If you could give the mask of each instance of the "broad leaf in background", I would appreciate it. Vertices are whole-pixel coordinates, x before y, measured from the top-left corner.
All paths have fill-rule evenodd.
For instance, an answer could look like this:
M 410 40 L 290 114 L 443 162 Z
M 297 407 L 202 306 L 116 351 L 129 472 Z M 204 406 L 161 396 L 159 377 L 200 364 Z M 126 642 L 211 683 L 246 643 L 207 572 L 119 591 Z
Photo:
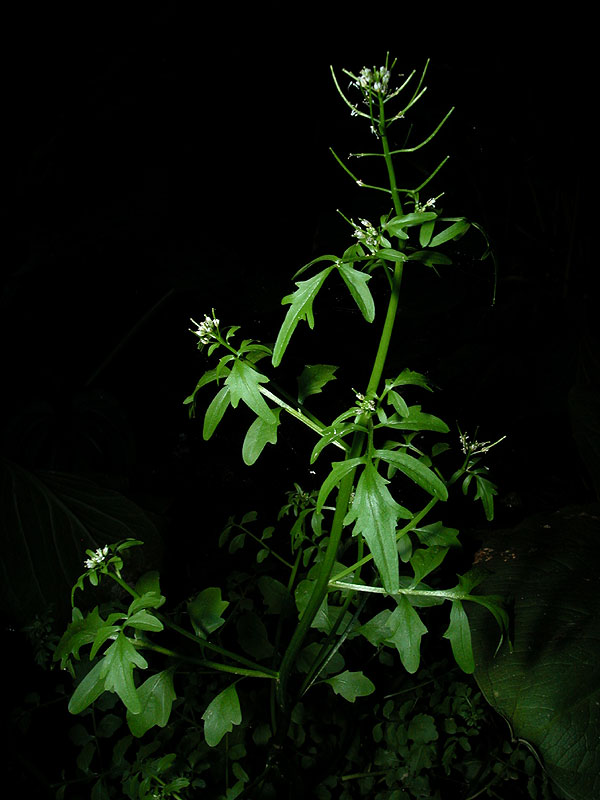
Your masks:
M 148 545 L 158 545 L 160 534 L 143 510 L 119 493 L 77 476 L 49 471 L 29 471 L 11 462 L 0 460 L 0 528 L 4 542 L 0 554 L 0 599 L 4 613 L 18 622 L 28 622 L 38 613 L 53 605 L 57 615 L 66 621 L 70 618 L 69 589 L 82 572 L 86 549 L 93 550 L 108 543 L 128 538 L 141 539 Z
M 477 591 L 514 597 L 514 629 L 512 654 L 506 642 L 496 656 L 497 632 L 486 609 L 468 603 L 476 665 L 475 678 L 488 700 L 509 722 L 515 736 L 529 742 L 539 754 L 550 776 L 570 800 L 585 800 L 600 796 L 600 619 L 599 606 L 600 540 L 600 505 L 568 508 L 554 514 L 542 514 L 527 519 L 511 532 L 489 536 L 478 558 L 491 571 Z

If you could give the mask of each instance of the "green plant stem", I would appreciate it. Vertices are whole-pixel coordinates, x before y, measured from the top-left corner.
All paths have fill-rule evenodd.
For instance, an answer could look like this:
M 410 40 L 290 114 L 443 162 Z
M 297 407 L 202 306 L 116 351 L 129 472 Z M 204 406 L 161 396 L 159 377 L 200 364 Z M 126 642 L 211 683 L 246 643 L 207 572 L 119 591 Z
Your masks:
M 223 672 L 239 675 L 245 677 L 252 677 L 265 678 L 273 680 L 277 678 L 277 673 L 270 670 L 250 669 L 223 664 L 209 660 L 196 658 L 179 653 L 171 649 L 152 643 L 144 641 L 141 645 L 145 649 L 160 653 L 184 662 L 190 663 Z
M 281 714 L 277 742 L 280 746 L 286 734 L 291 712 L 287 689 L 290 674 L 302 644 L 329 588 L 329 582 L 340 544 L 354 479 L 355 469 L 344 476 L 339 486 L 333 520 L 327 547 L 316 582 L 307 605 L 283 657 L 276 686 L 276 697 Z M 388 352 L 398 308 L 403 272 L 403 262 L 396 262 L 386 316 L 365 396 L 376 394 L 383 372 Z M 399 215 L 403 215 L 397 187 L 394 167 L 385 132 L 385 113 L 382 96 L 379 96 L 379 128 L 395 211 Z M 356 458 L 362 453 L 366 437 L 362 431 L 355 431 L 350 452 L 346 454 L 347 459 Z M 364 425 L 369 418 L 365 413 L 357 422 Z M 400 240 L 397 247 L 402 248 L 403 244 Z

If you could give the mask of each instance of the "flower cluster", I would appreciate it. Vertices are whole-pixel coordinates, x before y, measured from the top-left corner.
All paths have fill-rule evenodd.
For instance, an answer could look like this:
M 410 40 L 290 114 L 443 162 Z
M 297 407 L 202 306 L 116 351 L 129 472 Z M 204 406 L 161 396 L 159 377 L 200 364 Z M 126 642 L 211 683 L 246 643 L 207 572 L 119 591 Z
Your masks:
M 426 202 L 422 204 L 417 201 L 415 204 L 415 212 L 425 212 L 429 208 L 434 208 L 436 203 L 436 198 L 429 198 Z
M 85 560 L 84 565 L 87 569 L 93 569 L 103 563 L 105 559 L 109 552 L 109 548 L 106 544 L 104 547 L 96 549 L 96 551 L 92 554 L 90 558 Z
M 469 440 L 469 436 L 460 432 L 459 437 L 461 445 L 462 451 L 465 455 L 485 454 L 494 446 L 504 440 L 507 436 L 503 436 L 497 441 L 492 443 L 488 441 L 483 442 L 471 441 Z
M 198 323 L 194 319 L 189 320 L 197 327 L 197 330 L 190 329 L 190 331 L 199 337 L 200 342 L 204 345 L 210 343 L 211 339 L 215 337 L 216 330 L 220 320 L 214 317 L 214 309 L 212 318 L 205 314 L 204 322 Z
M 362 411 L 366 413 L 373 413 L 376 409 L 375 399 L 367 399 L 363 394 L 356 392 L 356 404 L 358 408 Z
M 391 73 L 386 67 L 382 66 L 378 69 L 374 68 L 363 67 L 355 83 L 356 87 L 362 90 L 363 94 L 367 97 L 371 91 L 385 95 L 387 91 Z
M 390 243 L 382 237 L 380 233 L 376 229 L 369 220 L 361 219 L 362 228 L 356 225 L 353 235 L 356 238 L 368 248 L 373 253 L 377 252 L 378 246 L 389 247 Z

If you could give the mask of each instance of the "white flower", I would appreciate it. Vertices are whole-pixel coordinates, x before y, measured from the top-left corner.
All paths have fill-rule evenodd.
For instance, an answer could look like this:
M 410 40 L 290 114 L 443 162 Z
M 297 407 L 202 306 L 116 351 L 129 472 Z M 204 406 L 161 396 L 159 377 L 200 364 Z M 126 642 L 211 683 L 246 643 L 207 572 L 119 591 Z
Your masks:
M 376 405 L 374 399 L 366 399 L 362 393 L 355 392 L 356 400 L 356 404 L 358 408 L 362 411 L 368 413 L 373 413 L 376 409 Z
M 363 67 L 355 83 L 356 86 L 362 90 L 366 98 L 371 91 L 382 94 L 386 94 L 390 78 L 390 71 L 382 65 L 379 69 Z
M 106 544 L 104 547 L 96 549 L 90 558 L 85 560 L 84 565 L 87 569 L 93 569 L 100 565 L 105 559 L 109 552 L 109 548 Z
M 208 344 L 215 335 L 219 321 L 214 315 L 214 310 L 212 318 L 207 315 L 206 314 L 203 323 L 197 323 L 194 319 L 189 320 L 197 327 L 197 330 L 190 329 L 191 332 L 198 336 L 202 344 Z
M 503 436 L 497 441 L 492 443 L 489 441 L 480 442 L 474 441 L 471 442 L 468 435 L 461 432 L 460 431 L 459 438 L 461 444 L 462 452 L 467 455 L 485 454 L 493 447 L 505 439 L 507 436 Z

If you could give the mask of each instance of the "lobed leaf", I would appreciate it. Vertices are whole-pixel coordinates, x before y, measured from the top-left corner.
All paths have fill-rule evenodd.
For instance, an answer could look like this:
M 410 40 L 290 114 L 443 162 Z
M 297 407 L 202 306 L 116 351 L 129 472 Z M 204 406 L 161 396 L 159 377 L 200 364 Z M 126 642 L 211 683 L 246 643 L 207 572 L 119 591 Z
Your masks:
M 173 702 L 176 698 L 173 682 L 173 670 L 168 669 L 151 676 L 138 687 L 137 692 L 141 707 L 141 711 L 137 714 L 133 714 L 128 709 L 126 717 L 127 723 L 131 732 L 136 738 L 141 738 L 152 726 L 165 727 L 169 719 Z
M 348 701 L 354 703 L 357 697 L 367 696 L 371 694 L 375 691 L 375 685 L 360 671 L 354 673 L 347 670 L 340 674 L 324 680 L 323 682 L 329 684 L 335 693 L 341 696 Z
M 129 711 L 133 714 L 141 713 L 141 706 L 133 679 L 133 671 L 136 666 L 142 669 L 148 668 L 148 663 L 124 634 L 120 632 L 115 641 L 107 650 L 101 662 L 105 689 L 116 692 Z
M 234 683 L 215 697 L 208 706 L 202 716 L 205 724 L 204 729 L 205 740 L 210 747 L 214 747 L 219 744 L 224 735 L 232 730 L 234 725 L 239 725 L 242 720 L 241 708 Z
M 202 591 L 191 601 L 187 603 L 187 608 L 192 624 L 197 635 L 204 638 L 222 626 L 225 621 L 221 615 L 229 605 L 229 602 L 222 599 L 221 594 L 221 589 L 217 587 L 208 587 Z
M 353 535 L 362 534 L 370 550 L 384 587 L 390 593 L 397 593 L 399 586 L 399 563 L 395 535 L 397 520 L 400 518 L 411 519 L 411 513 L 395 501 L 387 488 L 388 481 L 378 473 L 372 462 L 368 460 L 357 484 L 354 500 L 345 520 L 345 524 L 355 523 Z
M 328 267 L 308 280 L 296 282 L 297 290 L 291 295 L 284 297 L 281 304 L 291 304 L 277 337 L 274 348 L 272 359 L 273 367 L 279 365 L 297 325 L 302 320 L 306 320 L 310 328 L 314 329 L 314 319 L 312 304 L 328 275 L 334 267 Z
M 321 392 L 323 387 L 330 381 L 336 380 L 335 373 L 339 367 L 331 365 L 319 364 L 314 365 L 306 365 L 303 371 L 297 380 L 298 386 L 298 401 L 302 404 L 307 397 Z
M 371 277 L 369 274 L 356 270 L 351 266 L 346 264 L 340 263 L 337 268 L 362 314 L 367 322 L 373 322 L 375 315 L 375 306 L 373 298 L 367 284 Z
M 230 373 L 225 382 L 230 392 L 230 401 L 233 408 L 237 408 L 240 399 L 261 418 L 272 425 L 275 421 L 275 416 L 266 403 L 260 391 L 260 385 L 268 382 L 268 378 L 257 371 L 251 365 L 240 359 L 236 359 Z
M 273 424 L 262 417 L 257 416 L 246 433 L 242 448 L 242 455 L 244 463 L 249 466 L 255 463 L 268 443 L 276 444 L 277 440 L 277 429 L 280 423 L 279 417 L 281 411 L 280 407 L 273 410 Z

